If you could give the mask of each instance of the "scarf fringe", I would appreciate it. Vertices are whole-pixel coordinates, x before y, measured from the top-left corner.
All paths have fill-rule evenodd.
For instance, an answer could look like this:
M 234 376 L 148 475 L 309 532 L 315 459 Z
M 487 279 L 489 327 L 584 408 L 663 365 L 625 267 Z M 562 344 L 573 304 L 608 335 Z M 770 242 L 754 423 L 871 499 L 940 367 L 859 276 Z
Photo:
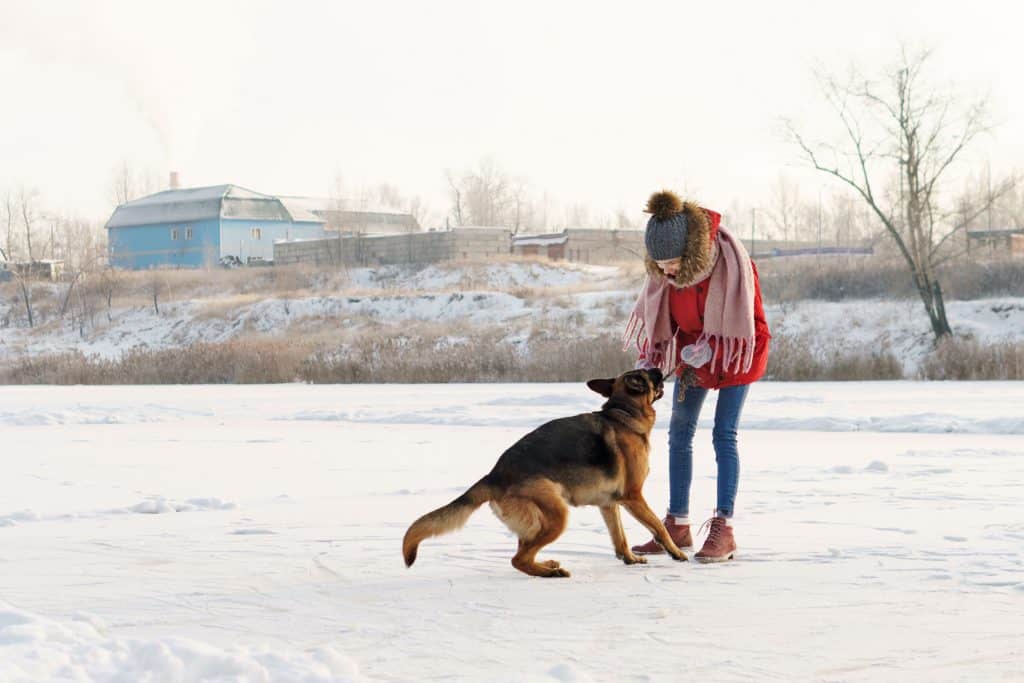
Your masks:
M 642 318 L 634 312 L 630 317 L 623 335 L 623 351 L 628 351 L 632 348 L 644 356 L 651 365 L 661 370 L 664 375 L 668 376 L 675 372 L 678 366 L 676 362 L 679 352 L 678 338 L 674 336 L 669 340 L 660 344 L 654 349 L 649 348 L 650 342 Z
M 643 339 L 642 321 L 635 311 L 630 317 L 622 336 L 623 345 L 622 350 L 627 352 L 634 343 L 637 351 L 643 351 L 641 339 Z
M 710 371 L 715 372 L 720 360 L 722 371 L 737 374 L 744 374 L 750 371 L 753 361 L 756 340 L 754 336 L 746 337 L 724 337 L 703 333 L 697 343 L 705 342 L 710 344 L 714 350 L 710 364 Z

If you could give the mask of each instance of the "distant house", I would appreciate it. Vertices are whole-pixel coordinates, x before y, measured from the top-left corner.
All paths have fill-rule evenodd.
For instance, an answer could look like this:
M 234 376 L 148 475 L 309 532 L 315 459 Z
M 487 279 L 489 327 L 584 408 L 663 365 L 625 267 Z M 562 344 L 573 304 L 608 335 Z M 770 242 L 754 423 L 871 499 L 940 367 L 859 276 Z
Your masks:
M 978 249 L 986 249 L 990 251 L 1017 256 L 1024 256 L 1024 228 L 1006 228 L 1004 229 L 968 229 L 967 234 L 967 245 L 969 250 Z
M 208 187 L 171 189 L 119 205 L 107 223 L 110 264 L 117 268 L 140 269 L 163 266 L 196 267 L 216 264 L 223 259 L 233 257 L 244 263 L 273 259 L 274 240 L 321 237 L 325 235 L 325 220 L 297 203 L 286 204 L 281 198 L 256 192 L 232 185 L 219 185 Z
M 527 256 L 542 256 L 555 260 L 566 260 L 587 263 L 612 263 L 632 260 L 641 257 L 643 252 L 643 231 L 628 229 L 616 230 L 571 228 L 557 233 L 545 233 L 529 235 L 515 235 L 512 239 L 512 254 Z
M 512 252 L 517 255 L 526 256 L 544 256 L 553 260 L 565 259 L 565 246 L 568 241 L 568 231 L 532 235 L 516 235 L 512 237 Z
M 12 280 L 15 276 L 38 280 L 59 281 L 64 271 L 64 261 L 59 259 L 44 259 L 29 261 L 0 261 L 0 283 Z

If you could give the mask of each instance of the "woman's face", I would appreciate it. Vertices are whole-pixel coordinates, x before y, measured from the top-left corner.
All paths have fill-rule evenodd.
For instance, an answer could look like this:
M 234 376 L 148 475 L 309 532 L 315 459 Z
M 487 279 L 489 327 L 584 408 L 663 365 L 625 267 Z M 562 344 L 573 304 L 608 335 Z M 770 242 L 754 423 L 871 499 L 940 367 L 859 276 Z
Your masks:
M 669 278 L 673 278 L 678 274 L 681 264 L 681 257 L 667 260 L 656 260 L 655 263 L 664 274 Z

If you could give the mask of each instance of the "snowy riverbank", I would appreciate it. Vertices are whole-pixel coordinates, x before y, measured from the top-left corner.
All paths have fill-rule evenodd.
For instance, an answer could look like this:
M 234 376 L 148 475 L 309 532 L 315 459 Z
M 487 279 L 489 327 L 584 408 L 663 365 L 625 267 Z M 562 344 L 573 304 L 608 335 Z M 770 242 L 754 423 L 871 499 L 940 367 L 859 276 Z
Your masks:
M 461 532 L 425 543 L 415 568 L 403 568 L 398 541 L 412 518 L 450 499 L 489 468 L 498 454 L 531 427 L 547 419 L 596 408 L 601 400 L 580 385 L 509 385 L 0 388 L 5 475 L 0 482 L 3 589 L 0 593 L 0 680 L 80 678 L 109 681 L 153 675 L 159 680 L 243 677 L 247 680 L 677 680 L 681 673 L 713 679 L 987 679 L 1022 676 L 1021 631 L 1024 456 L 1021 383 L 758 384 L 750 396 L 741 443 L 743 470 L 737 521 L 738 560 L 723 566 L 680 565 L 658 557 L 642 568 L 616 562 L 597 510 L 574 509 L 567 533 L 545 552 L 574 571 L 569 581 L 529 579 L 510 568 L 514 540 L 485 508 Z M 697 437 L 694 516 L 712 508 L 714 463 L 706 419 Z M 647 497 L 659 511 L 665 505 L 667 405 L 662 402 Z M 642 541 L 646 534 L 629 520 L 629 540 Z

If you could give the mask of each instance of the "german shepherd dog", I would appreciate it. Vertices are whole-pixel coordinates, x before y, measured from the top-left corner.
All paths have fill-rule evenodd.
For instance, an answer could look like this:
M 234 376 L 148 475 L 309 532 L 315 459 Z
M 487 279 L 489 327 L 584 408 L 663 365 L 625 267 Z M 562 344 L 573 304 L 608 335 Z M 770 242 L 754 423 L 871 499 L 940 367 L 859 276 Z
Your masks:
M 647 562 L 630 550 L 623 529 L 618 506 L 622 506 L 647 529 L 676 561 L 687 561 L 687 557 L 673 542 L 663 524 L 642 496 L 642 488 L 649 471 L 649 437 L 655 421 L 654 402 L 663 396 L 663 374 L 657 369 L 629 371 L 616 378 L 589 380 L 587 386 L 608 399 L 599 411 L 549 421 L 521 439 L 502 454 L 491 471 L 454 501 L 417 519 L 408 529 L 403 540 L 403 555 L 407 567 L 416 561 L 418 547 L 424 539 L 460 529 L 476 509 L 487 501 L 496 515 L 520 540 L 511 565 L 528 575 L 546 577 L 569 577 L 570 573 L 555 560 L 539 561 L 535 558 L 540 549 L 556 540 L 565 531 L 569 506 L 598 505 L 609 532 L 616 556 L 628 565 Z

